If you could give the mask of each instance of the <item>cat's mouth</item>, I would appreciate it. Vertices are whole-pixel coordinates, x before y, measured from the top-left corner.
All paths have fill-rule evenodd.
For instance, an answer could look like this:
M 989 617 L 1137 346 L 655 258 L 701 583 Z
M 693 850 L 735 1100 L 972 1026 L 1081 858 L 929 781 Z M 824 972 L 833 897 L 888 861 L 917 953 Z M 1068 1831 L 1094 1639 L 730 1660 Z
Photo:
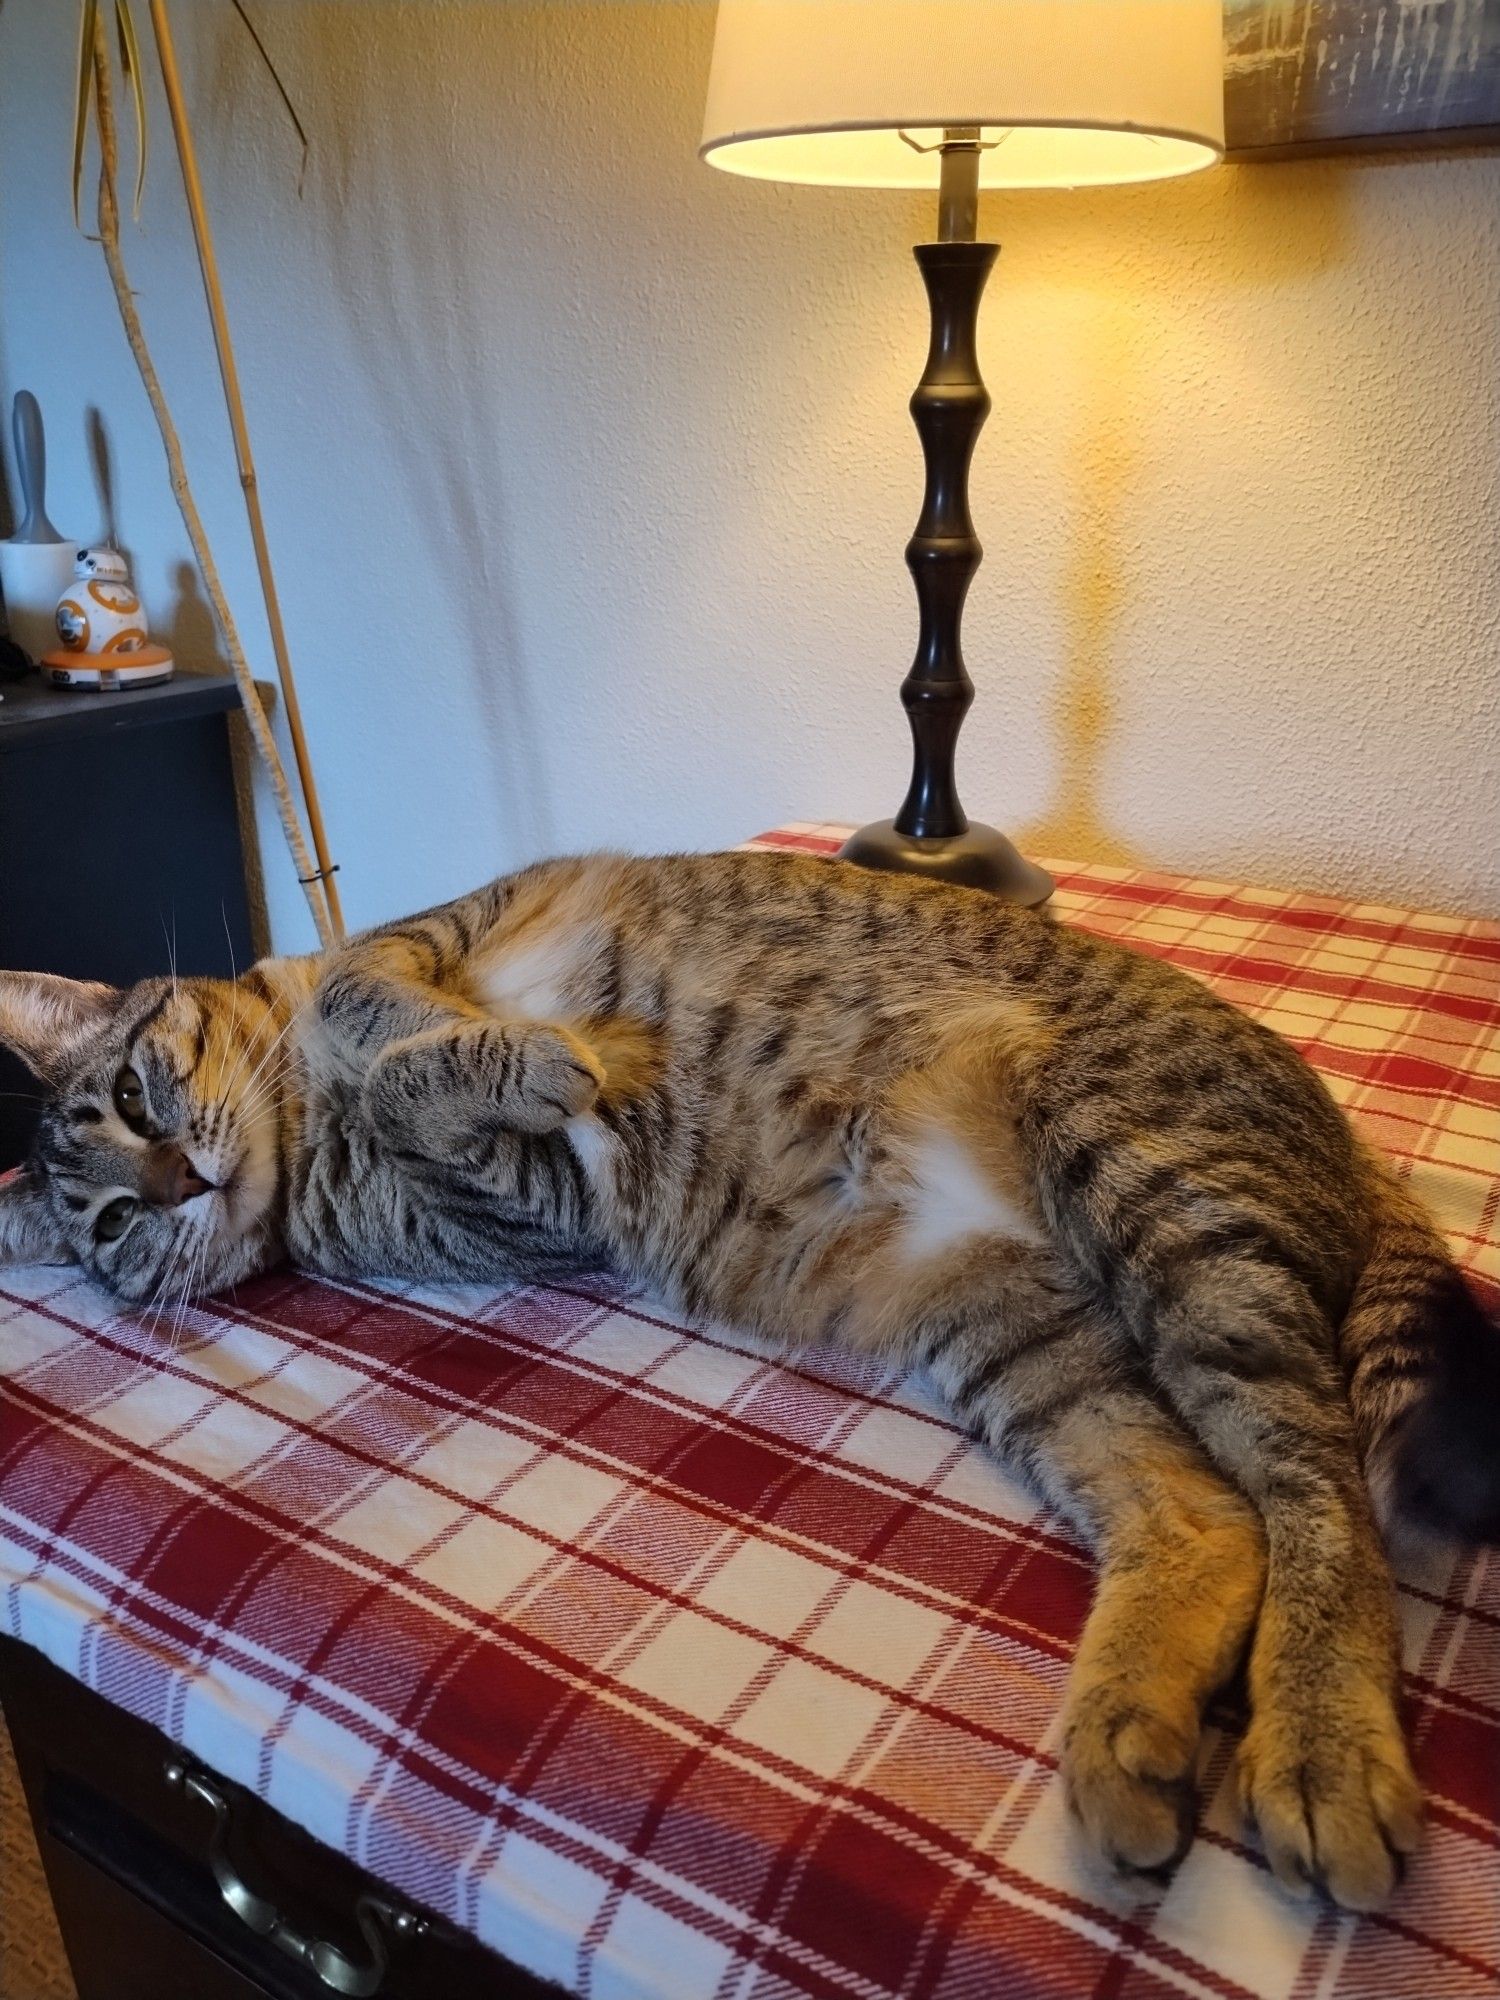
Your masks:
M 242 1157 L 228 1167 L 220 1169 L 218 1181 L 207 1185 L 204 1191 L 221 1202 L 223 1215 L 235 1223 L 241 1219 L 239 1214 L 244 1183 L 244 1161 Z

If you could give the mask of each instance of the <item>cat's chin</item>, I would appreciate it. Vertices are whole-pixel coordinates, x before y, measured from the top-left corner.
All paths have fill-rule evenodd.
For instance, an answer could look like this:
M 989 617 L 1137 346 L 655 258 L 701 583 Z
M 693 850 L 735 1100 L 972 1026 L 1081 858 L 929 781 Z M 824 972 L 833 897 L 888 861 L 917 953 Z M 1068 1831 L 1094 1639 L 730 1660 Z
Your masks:
M 235 1286 L 260 1276 L 282 1262 L 282 1250 L 268 1230 L 258 1229 L 251 1236 L 240 1239 L 235 1245 L 228 1260 L 213 1282 L 200 1296 L 231 1290 Z
M 265 1273 L 282 1261 L 283 1250 L 270 1214 L 271 1200 L 254 1188 L 235 1189 L 229 1184 L 217 1191 L 216 1199 L 222 1202 L 221 1214 L 216 1220 L 211 1248 L 203 1261 L 201 1278 L 194 1291 L 195 1298 L 210 1297 Z
M 253 1122 L 243 1134 L 237 1157 L 214 1191 L 213 1198 L 218 1208 L 216 1227 L 222 1234 L 246 1236 L 260 1229 L 270 1215 L 276 1196 L 278 1180 L 274 1128 L 265 1120 Z
M 254 1245 L 242 1239 L 227 1246 L 221 1255 L 215 1245 L 186 1264 L 183 1275 L 189 1282 L 117 1282 L 107 1285 L 111 1293 L 123 1306 L 145 1312 L 148 1324 L 187 1306 L 221 1294 L 273 1267 L 278 1258 L 260 1238 Z

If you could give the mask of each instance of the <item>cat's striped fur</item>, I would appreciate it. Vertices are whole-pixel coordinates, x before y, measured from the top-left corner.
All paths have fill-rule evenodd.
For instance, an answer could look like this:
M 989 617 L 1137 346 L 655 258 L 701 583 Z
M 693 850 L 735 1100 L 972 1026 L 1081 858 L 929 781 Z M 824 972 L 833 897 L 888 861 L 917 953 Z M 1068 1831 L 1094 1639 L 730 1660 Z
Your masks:
M 1064 1758 L 1073 1803 L 1098 1848 L 1128 1868 L 1162 1869 L 1184 1849 L 1202 1707 L 1250 1644 L 1251 1723 L 1241 1752 L 1241 1784 L 1278 1876 L 1361 1908 L 1381 1901 L 1418 1833 L 1419 1801 L 1396 1714 L 1393 1603 L 1360 1459 L 1382 1503 L 1470 1533 L 1500 1529 L 1500 1371 L 1494 1343 L 1426 1216 L 1357 1141 L 1321 1085 L 1285 1044 L 1173 969 L 979 895 L 784 855 L 554 861 L 352 942 L 328 960 L 268 961 L 233 985 L 151 983 L 126 996 L 0 976 L 0 1031 L 56 1082 L 31 1172 L 0 1207 L 0 1253 L 73 1254 L 128 1297 L 227 1283 L 284 1252 L 329 1275 L 545 1276 L 605 1257 L 706 1313 L 791 1345 L 830 1340 L 923 1364 L 963 1419 L 1073 1518 L 1098 1548 L 1102 1576 L 1063 1718 Z M 182 1158 L 210 1191 L 177 1202 L 154 1200 L 163 1148 Z M 131 1130 L 114 1101 L 122 1063 L 139 1081 L 148 1122 Z M 124 1234 L 96 1241 L 97 1218 L 124 1194 L 138 1203 Z

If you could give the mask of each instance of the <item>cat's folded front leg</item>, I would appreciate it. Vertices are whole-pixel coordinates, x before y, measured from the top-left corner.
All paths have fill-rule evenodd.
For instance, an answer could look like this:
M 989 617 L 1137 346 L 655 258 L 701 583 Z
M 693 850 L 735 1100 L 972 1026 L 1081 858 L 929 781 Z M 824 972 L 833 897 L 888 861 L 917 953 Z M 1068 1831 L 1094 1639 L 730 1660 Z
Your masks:
M 569 1029 L 550 1023 L 480 1020 L 435 1028 L 390 1043 L 374 1058 L 364 1086 L 364 1108 L 377 1129 L 395 1146 L 435 1159 L 461 1158 L 499 1129 L 533 1135 L 547 1134 L 594 1105 L 604 1081 L 604 1068 L 595 1052 Z
M 349 941 L 332 954 L 324 965 L 313 1000 L 312 1052 L 318 1068 L 347 1082 L 359 1082 L 379 1052 L 388 1045 L 434 1031 L 484 1023 L 489 1017 L 466 990 L 466 969 L 473 922 L 459 924 L 470 898 L 463 902 Z

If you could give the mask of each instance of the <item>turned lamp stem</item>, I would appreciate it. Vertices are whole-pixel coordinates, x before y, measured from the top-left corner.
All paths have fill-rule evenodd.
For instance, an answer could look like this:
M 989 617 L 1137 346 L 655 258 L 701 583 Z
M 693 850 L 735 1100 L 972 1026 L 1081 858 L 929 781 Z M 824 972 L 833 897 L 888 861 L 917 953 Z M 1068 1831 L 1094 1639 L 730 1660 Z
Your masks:
M 931 303 L 932 339 L 927 365 L 910 406 L 926 456 L 928 477 L 924 507 L 905 555 L 918 592 L 921 626 L 917 655 L 900 693 L 912 726 L 915 755 L 910 788 L 894 823 L 897 834 L 920 839 L 963 835 L 970 825 L 959 801 L 954 764 L 957 736 L 976 692 L 963 659 L 960 636 L 963 605 L 983 552 L 968 509 L 968 475 L 972 453 L 992 403 L 981 378 L 976 348 L 979 300 L 999 246 L 976 244 L 979 150 L 977 129 L 952 128 L 942 145 L 938 244 L 915 249 Z
M 976 242 L 980 140 L 978 128 L 948 128 L 942 145 L 938 241 L 914 249 L 929 296 L 932 333 L 926 367 L 910 404 L 926 462 L 924 504 L 905 556 L 916 586 L 920 625 L 916 656 L 899 693 L 912 730 L 914 754 L 911 784 L 896 819 L 859 830 L 842 849 L 845 858 L 873 867 L 919 873 L 988 890 L 1013 901 L 1036 905 L 1052 894 L 1052 881 L 993 829 L 969 822 L 958 797 L 954 764 L 958 734 L 974 695 L 960 643 L 962 610 L 969 585 L 983 553 L 968 509 L 968 474 L 975 442 L 991 406 L 976 357 L 979 300 L 999 246 Z
M 978 127 L 947 128 L 941 151 L 938 221 L 938 241 L 974 243 L 977 232 L 979 177 L 980 136 Z

